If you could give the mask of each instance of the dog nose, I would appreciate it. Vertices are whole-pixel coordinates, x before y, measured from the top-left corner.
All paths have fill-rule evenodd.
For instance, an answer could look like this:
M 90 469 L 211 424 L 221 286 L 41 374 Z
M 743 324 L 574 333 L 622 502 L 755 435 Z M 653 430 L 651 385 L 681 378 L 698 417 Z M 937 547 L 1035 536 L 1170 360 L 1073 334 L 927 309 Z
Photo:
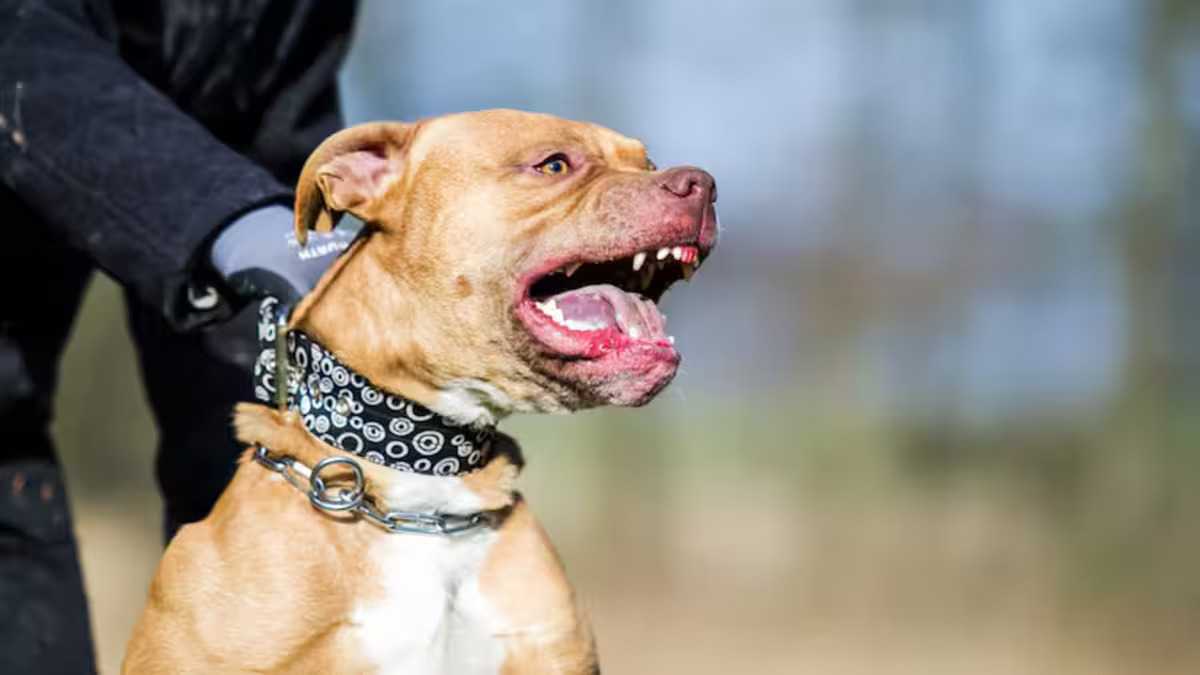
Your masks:
M 665 190 L 682 199 L 699 198 L 702 203 L 716 202 L 716 187 L 714 178 L 707 172 L 701 169 L 693 167 L 677 167 L 664 172 L 659 178 L 659 185 Z

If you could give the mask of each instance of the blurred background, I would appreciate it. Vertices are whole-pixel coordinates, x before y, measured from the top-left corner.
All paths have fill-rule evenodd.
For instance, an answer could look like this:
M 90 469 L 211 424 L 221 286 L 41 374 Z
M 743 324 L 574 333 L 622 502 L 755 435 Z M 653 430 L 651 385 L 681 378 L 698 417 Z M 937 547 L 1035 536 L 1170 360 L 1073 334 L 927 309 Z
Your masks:
M 347 121 L 421 116 L 504 105 L 594 121 L 645 140 L 657 165 L 697 164 L 718 177 L 723 233 L 717 252 L 690 285 L 672 291 L 664 305 L 686 361 L 676 383 L 648 408 L 511 419 L 501 426 L 522 440 L 529 462 L 522 488 L 544 520 L 594 621 L 606 673 L 1200 673 L 1200 163 L 1200 3 L 1188 0 L 811 0 L 406 3 L 366 0 L 343 79 Z M 154 438 L 115 286 L 97 278 L 65 361 L 56 428 L 70 479 L 102 664 L 114 673 L 161 549 L 158 506 L 151 465 Z

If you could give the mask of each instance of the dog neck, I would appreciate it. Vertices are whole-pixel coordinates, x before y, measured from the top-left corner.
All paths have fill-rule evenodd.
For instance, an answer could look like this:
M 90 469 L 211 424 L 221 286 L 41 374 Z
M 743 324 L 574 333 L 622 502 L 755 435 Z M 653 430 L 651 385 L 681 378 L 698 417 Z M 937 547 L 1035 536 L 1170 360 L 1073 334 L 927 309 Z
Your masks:
M 332 264 L 315 287 L 292 311 L 287 330 L 301 331 L 380 391 L 399 396 L 474 431 L 489 429 L 509 411 L 502 396 L 485 385 L 466 379 L 452 380 L 439 387 L 405 356 L 420 352 L 411 336 L 416 310 L 393 286 L 380 261 L 362 249 L 373 235 L 366 231 Z M 367 477 L 368 490 L 390 509 L 460 514 L 507 508 L 513 503 L 514 483 L 524 462 L 518 444 L 498 430 L 491 438 L 488 459 L 482 467 L 460 476 L 440 476 L 393 470 L 370 461 L 360 464 Z M 266 405 L 240 404 L 234 414 L 234 423 L 239 441 L 290 455 L 311 466 L 330 456 L 346 452 L 321 440 L 307 429 L 299 409 L 282 412 Z M 360 289 L 380 289 L 366 298 Z
M 468 426 L 439 414 L 418 403 L 382 390 L 366 378 L 340 362 L 337 356 L 298 330 L 287 331 L 282 352 L 276 338 L 278 301 L 271 297 L 261 304 L 258 332 L 260 352 L 255 364 L 255 397 L 266 403 L 285 400 L 287 409 L 297 413 L 307 430 L 326 444 L 371 461 L 400 471 L 445 476 L 466 474 L 486 464 L 490 457 L 494 428 L 478 424 Z M 277 381 L 278 365 L 287 366 L 286 382 Z
M 383 390 L 417 403 L 455 422 L 474 427 L 492 427 L 514 410 L 514 404 L 503 392 L 488 383 L 466 377 L 443 377 L 429 350 L 422 347 L 422 331 L 428 328 L 414 299 L 426 296 L 420 289 L 407 288 L 404 276 L 389 272 L 387 263 L 372 248 L 372 238 L 378 235 L 367 229 L 333 265 L 293 312 L 289 327 L 301 330 L 337 355 L 340 360 Z
M 420 511 L 464 515 L 506 508 L 513 503 L 515 481 L 523 464 L 520 448 L 514 440 L 497 431 L 491 441 L 490 460 L 482 467 L 461 476 L 422 475 L 416 472 L 397 471 L 369 461 L 358 463 L 365 476 L 366 491 L 383 510 Z M 298 411 L 282 412 L 266 405 L 243 403 L 235 407 L 234 423 L 237 439 L 250 446 L 243 458 L 243 463 L 251 463 L 257 448 L 261 446 L 276 454 L 288 456 L 310 468 L 333 456 L 349 456 L 344 451 L 323 442 L 306 429 Z

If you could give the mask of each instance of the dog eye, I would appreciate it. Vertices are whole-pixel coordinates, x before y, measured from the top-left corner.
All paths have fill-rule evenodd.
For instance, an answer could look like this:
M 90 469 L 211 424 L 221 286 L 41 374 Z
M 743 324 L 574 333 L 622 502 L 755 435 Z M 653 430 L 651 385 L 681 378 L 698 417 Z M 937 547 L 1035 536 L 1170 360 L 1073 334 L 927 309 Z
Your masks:
M 561 153 L 557 153 L 547 158 L 534 167 L 537 171 L 546 175 L 565 175 L 570 169 L 570 165 L 568 160 L 565 155 Z

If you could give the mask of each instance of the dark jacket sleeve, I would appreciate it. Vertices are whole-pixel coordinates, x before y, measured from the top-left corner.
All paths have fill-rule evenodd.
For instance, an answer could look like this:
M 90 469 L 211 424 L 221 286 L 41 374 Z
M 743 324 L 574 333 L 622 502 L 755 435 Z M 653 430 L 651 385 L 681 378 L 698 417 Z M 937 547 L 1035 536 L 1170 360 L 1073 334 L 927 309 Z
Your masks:
M 259 166 L 227 147 L 124 64 L 112 39 L 102 35 L 79 1 L 0 1 L 0 180 L 30 206 L 66 245 L 81 250 L 143 302 L 160 310 L 170 324 L 182 330 L 207 321 L 227 307 L 188 302 L 209 281 L 202 257 L 210 236 L 221 226 L 247 210 L 269 203 L 288 203 L 291 192 Z

